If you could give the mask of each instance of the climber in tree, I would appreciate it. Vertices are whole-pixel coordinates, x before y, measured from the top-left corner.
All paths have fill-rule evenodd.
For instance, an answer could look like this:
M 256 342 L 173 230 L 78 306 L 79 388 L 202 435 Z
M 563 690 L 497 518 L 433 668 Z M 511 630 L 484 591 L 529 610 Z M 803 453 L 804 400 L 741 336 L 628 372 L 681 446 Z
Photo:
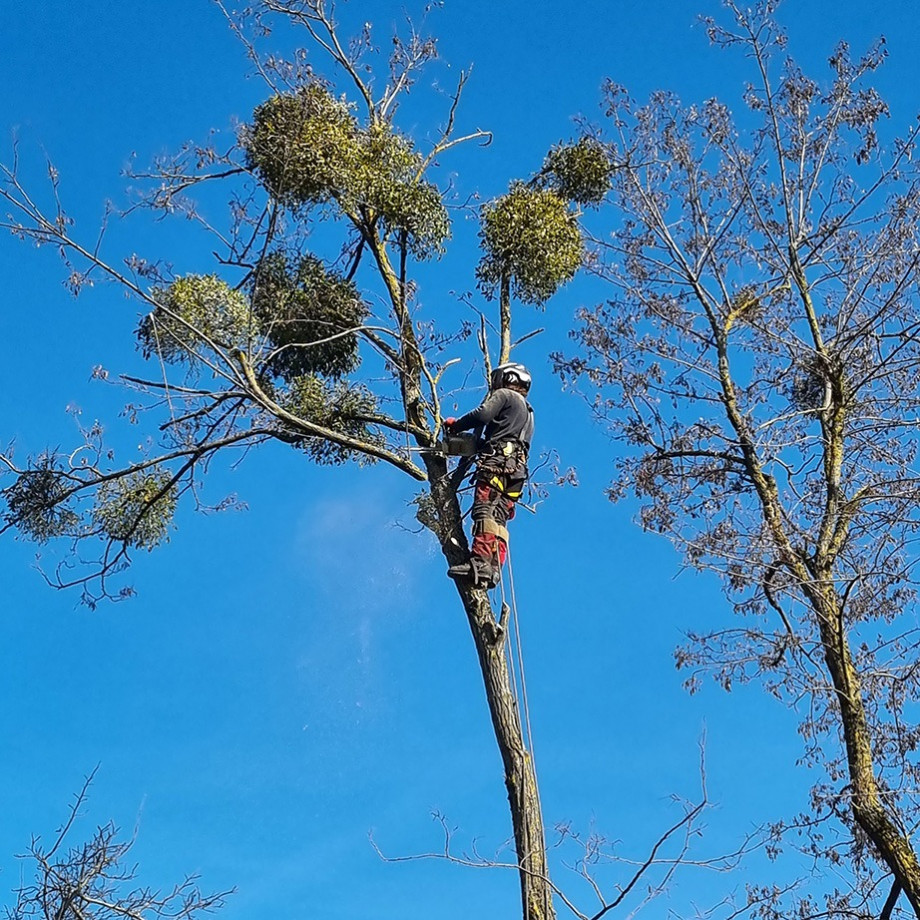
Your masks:
M 507 555 L 508 533 L 506 524 L 514 515 L 515 503 L 519 500 L 528 475 L 527 460 L 534 429 L 533 410 L 526 398 L 533 380 L 525 366 L 510 362 L 497 366 L 490 375 L 491 391 L 479 407 L 458 419 L 448 418 L 443 422 L 447 433 L 476 429 L 478 436 L 474 481 L 475 487 L 472 511 L 473 540 L 469 562 L 451 567 L 448 572 L 451 577 L 471 580 L 476 587 L 493 588 L 499 583 L 501 568 Z

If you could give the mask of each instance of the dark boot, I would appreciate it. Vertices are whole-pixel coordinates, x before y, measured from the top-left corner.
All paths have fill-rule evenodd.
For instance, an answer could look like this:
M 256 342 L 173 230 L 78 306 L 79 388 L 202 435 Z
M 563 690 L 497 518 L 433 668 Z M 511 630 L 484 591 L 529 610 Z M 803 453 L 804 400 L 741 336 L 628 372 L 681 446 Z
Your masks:
M 487 590 L 491 590 L 498 586 L 501 580 L 501 570 L 485 561 L 477 573 L 476 586 Z M 474 569 L 476 567 L 474 562 Z
M 448 576 L 454 579 L 461 580 L 469 580 L 473 579 L 474 575 L 471 563 L 466 561 L 466 563 L 455 565 L 448 568 Z
M 474 587 L 489 590 L 497 586 L 500 580 L 500 570 L 492 565 L 489 561 L 473 555 L 468 563 L 452 566 L 448 569 L 448 575 L 453 578 L 471 581 Z

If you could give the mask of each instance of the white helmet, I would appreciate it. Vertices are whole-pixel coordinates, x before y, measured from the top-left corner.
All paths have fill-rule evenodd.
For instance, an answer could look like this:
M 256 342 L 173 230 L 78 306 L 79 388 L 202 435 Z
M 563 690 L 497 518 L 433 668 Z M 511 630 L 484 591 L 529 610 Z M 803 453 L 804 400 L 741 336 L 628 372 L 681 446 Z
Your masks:
M 533 381 L 530 373 L 524 365 L 514 362 L 507 362 L 494 368 L 491 375 L 491 389 L 495 390 L 513 385 L 521 388 L 526 394 L 529 390 Z

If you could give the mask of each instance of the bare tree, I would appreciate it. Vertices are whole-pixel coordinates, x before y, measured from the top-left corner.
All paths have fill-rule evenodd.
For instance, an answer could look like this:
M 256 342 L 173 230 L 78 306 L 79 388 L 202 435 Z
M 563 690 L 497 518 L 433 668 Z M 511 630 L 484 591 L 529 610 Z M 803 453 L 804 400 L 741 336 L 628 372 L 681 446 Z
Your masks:
M 635 847 L 610 838 L 595 828 L 585 832 L 574 828 L 570 822 L 557 824 L 553 848 L 559 851 L 559 860 L 568 872 L 566 883 L 552 888 L 556 897 L 577 920 L 600 920 L 618 909 L 631 918 L 668 891 L 677 871 L 695 869 L 707 872 L 732 873 L 750 852 L 763 847 L 764 837 L 759 831 L 748 836 L 735 851 L 703 858 L 696 852 L 702 832 L 700 819 L 709 807 L 701 746 L 700 776 L 702 788 L 698 801 L 671 798 L 680 816 L 652 841 L 645 852 L 634 856 Z M 441 813 L 433 816 L 443 830 L 443 848 L 439 851 L 399 857 L 387 856 L 371 838 L 374 848 L 384 861 L 398 863 L 425 860 L 442 860 L 465 867 L 481 869 L 515 868 L 502 860 L 502 854 L 483 854 L 474 843 L 468 851 L 459 849 L 454 838 L 456 830 Z
M 80 844 L 69 844 L 69 838 L 85 804 L 92 779 L 91 775 L 76 796 L 66 820 L 49 846 L 44 846 L 40 838 L 33 838 L 26 854 L 19 858 L 33 867 L 31 881 L 23 881 L 17 891 L 15 904 L 5 910 L 8 920 L 139 920 L 193 920 L 220 909 L 231 891 L 205 895 L 199 888 L 195 877 L 189 877 L 165 891 L 135 886 L 136 866 L 126 863 L 133 845 L 134 839 L 120 840 L 117 828 L 111 823 L 98 827 L 90 839 Z
M 738 118 L 716 98 L 688 107 L 665 91 L 638 105 L 621 86 L 607 85 L 605 143 L 616 168 L 610 198 L 621 221 L 608 240 L 599 241 L 603 271 L 613 290 L 609 302 L 581 313 L 576 356 L 556 356 L 565 380 L 586 390 L 618 446 L 619 471 L 609 497 L 638 496 L 642 526 L 672 538 L 692 567 L 718 572 L 738 619 L 733 627 L 693 635 L 676 657 L 692 688 L 707 671 L 726 687 L 758 679 L 768 692 L 801 711 L 806 765 L 824 770 L 809 813 L 775 831 L 797 829 L 808 857 L 848 867 L 853 891 L 817 895 L 791 891 L 797 916 L 891 916 L 902 890 L 915 916 L 920 916 L 920 867 L 912 837 L 920 821 L 916 751 L 920 737 L 914 718 L 920 675 L 916 604 L 917 469 L 920 302 L 918 291 L 920 172 L 915 155 L 916 131 L 882 144 L 879 136 L 887 106 L 867 81 L 886 56 L 883 40 L 855 59 L 842 41 L 829 56 L 830 77 L 822 84 L 785 57 L 786 38 L 774 19 L 777 0 L 761 0 L 751 9 L 727 0 L 727 23 L 705 21 L 713 45 L 745 56 L 753 72 Z M 749 907 L 762 916 L 790 916 L 782 891 L 751 892 Z
M 45 206 L 22 182 L 16 159 L 3 169 L 0 190 L 11 216 L 1 224 L 18 237 L 60 249 L 74 290 L 101 276 L 116 282 L 145 306 L 137 340 L 154 368 L 150 376 L 121 378 L 132 391 L 132 414 L 149 420 L 158 441 L 149 452 L 127 462 L 116 459 L 97 425 L 72 452 L 50 452 L 23 462 L 6 454 L 5 529 L 39 541 L 71 540 L 76 552 L 46 578 L 57 587 L 76 587 L 90 604 L 131 592 L 119 578 L 134 551 L 156 547 L 167 536 L 179 499 L 198 501 L 198 486 L 213 457 L 280 441 L 320 464 L 387 464 L 418 485 L 417 519 L 435 535 L 448 565 L 465 562 L 469 554 L 458 495 L 467 468 L 453 468 L 441 445 L 442 386 L 451 351 L 477 354 L 486 380 L 492 359 L 507 361 L 513 350 L 512 305 L 543 303 L 580 268 L 583 252 L 578 207 L 601 198 L 608 185 L 609 166 L 601 146 L 588 142 L 554 149 L 537 175 L 482 208 L 480 284 L 497 315 L 455 325 L 423 309 L 412 274 L 416 262 L 439 256 L 449 236 L 449 193 L 432 180 L 444 155 L 461 142 L 488 143 L 489 133 L 477 128 L 458 130 L 459 105 L 467 74 L 461 74 L 441 125 L 427 143 L 399 132 L 398 103 L 436 52 L 435 42 L 415 32 L 394 38 L 387 73 L 376 84 L 369 71 L 370 29 L 346 42 L 326 0 L 264 0 L 242 19 L 224 11 L 267 86 L 267 96 L 229 150 L 192 145 L 133 178 L 147 182 L 148 192 L 135 207 L 195 220 L 217 238 L 217 264 L 208 271 L 175 277 L 157 261 L 133 256 L 122 264 L 107 261 L 99 244 L 79 241 L 58 195 L 57 173 L 50 167 L 51 203 Z M 526 742 L 500 613 L 485 591 L 460 581 L 455 586 L 475 643 L 508 791 L 524 917 L 536 920 L 554 917 L 543 821 L 532 757 Z M 261 57 L 255 44 L 272 26 L 275 16 L 299 28 L 309 47 L 289 60 Z M 209 224 L 190 196 L 218 183 L 229 184 L 233 197 L 226 227 Z M 330 260 L 307 248 L 320 221 L 324 246 L 337 230 L 336 254 Z M 317 75 L 315 59 L 324 57 L 347 95 Z

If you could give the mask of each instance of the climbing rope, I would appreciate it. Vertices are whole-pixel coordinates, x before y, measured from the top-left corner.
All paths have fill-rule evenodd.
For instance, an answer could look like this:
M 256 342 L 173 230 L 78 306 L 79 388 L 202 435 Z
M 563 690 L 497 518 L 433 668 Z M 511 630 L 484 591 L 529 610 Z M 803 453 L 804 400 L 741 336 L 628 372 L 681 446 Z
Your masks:
M 537 777 L 534 739 L 531 722 L 525 674 L 520 625 L 516 597 L 510 549 L 509 545 L 507 560 L 511 603 L 510 607 L 514 636 L 514 653 L 512 657 L 515 661 L 520 677 L 521 693 L 521 708 L 524 718 L 524 727 L 526 731 L 526 740 L 530 754 L 533 767 L 535 790 L 539 804 L 539 790 L 537 786 Z
M 526 682 L 519 616 L 517 606 L 510 546 L 507 550 L 508 594 L 510 598 L 510 604 L 506 602 L 504 572 L 501 576 L 500 583 L 503 609 L 507 611 L 507 623 L 503 623 L 508 633 L 509 642 L 508 649 L 509 660 L 512 677 L 512 691 L 517 707 L 519 725 L 530 757 L 535 799 L 542 823 L 543 810 L 539 787 L 534 744 Z M 549 903 L 544 903 L 543 907 L 545 914 L 549 913 Z M 521 683 L 518 690 L 518 678 Z M 544 896 L 548 897 L 544 887 Z
M 514 642 L 514 653 L 511 658 L 515 658 L 520 677 L 521 699 L 521 709 L 524 716 L 524 728 L 526 728 L 526 740 L 533 760 L 534 758 L 534 747 L 527 692 L 519 619 L 518 615 L 511 557 L 509 546 L 507 558 L 509 586 L 511 601 L 510 607 L 513 624 Z

